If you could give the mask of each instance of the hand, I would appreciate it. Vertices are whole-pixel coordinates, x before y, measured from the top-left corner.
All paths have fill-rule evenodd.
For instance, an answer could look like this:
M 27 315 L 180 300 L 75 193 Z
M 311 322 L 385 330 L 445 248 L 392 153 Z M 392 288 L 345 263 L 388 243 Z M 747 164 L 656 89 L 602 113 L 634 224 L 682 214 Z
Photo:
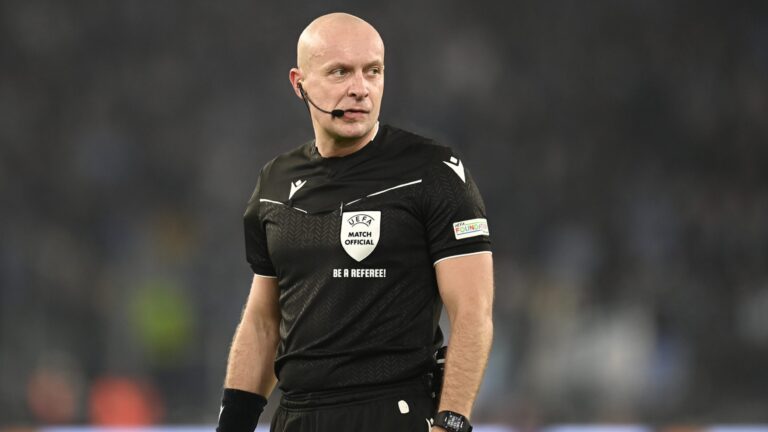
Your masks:
M 439 426 L 435 426 L 437 425 L 431 427 L 430 432 L 447 432 L 447 430 Z

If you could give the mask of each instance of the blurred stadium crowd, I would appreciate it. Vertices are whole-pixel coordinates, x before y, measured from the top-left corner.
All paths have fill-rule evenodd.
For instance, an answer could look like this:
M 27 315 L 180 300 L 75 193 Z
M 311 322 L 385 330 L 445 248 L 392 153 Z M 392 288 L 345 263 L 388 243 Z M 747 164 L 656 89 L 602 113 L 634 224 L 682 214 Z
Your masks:
M 299 32 L 314 16 L 339 9 L 356 13 L 374 23 L 387 43 L 387 81 L 382 120 L 435 138 L 458 149 L 485 195 L 494 245 L 497 279 L 495 346 L 474 419 L 529 428 L 554 422 L 652 422 L 657 423 L 768 422 L 768 115 L 768 4 L 758 1 L 492 2 L 451 1 L 352 3 L 130 1 L 118 2 L 3 0 L 0 9 L 0 424 L 215 423 L 228 346 L 251 278 L 244 257 L 241 217 L 262 164 L 311 137 L 304 106 L 292 95 L 287 78 Z

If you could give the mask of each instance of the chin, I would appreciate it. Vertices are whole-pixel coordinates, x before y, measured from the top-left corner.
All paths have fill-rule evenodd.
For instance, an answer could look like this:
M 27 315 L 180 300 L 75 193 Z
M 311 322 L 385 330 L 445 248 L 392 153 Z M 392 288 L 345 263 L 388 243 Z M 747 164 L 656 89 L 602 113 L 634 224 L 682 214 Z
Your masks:
M 335 128 L 335 132 L 339 137 L 347 139 L 354 139 L 363 137 L 371 131 L 375 125 L 376 121 L 372 121 L 374 122 L 348 123 Z

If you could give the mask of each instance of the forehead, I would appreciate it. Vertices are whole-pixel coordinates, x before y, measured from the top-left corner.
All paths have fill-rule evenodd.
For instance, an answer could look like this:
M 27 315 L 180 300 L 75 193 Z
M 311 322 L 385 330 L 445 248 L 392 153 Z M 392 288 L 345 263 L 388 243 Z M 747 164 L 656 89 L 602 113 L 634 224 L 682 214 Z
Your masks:
M 384 63 L 384 46 L 377 32 L 364 28 L 341 28 L 319 33 L 307 47 L 308 53 L 309 67 L 314 68 L 326 66 L 330 64 L 340 63 L 352 65 L 363 65 L 375 62 Z

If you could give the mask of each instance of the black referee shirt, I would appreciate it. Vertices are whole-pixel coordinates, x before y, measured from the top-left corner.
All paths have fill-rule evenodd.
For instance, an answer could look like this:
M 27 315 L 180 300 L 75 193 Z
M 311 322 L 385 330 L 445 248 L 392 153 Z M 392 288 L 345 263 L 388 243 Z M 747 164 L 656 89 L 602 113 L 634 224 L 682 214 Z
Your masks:
M 414 134 L 387 125 L 381 126 L 374 140 L 360 150 L 345 157 L 322 158 L 312 141 L 265 164 L 244 217 L 247 259 L 256 275 L 278 278 L 281 315 L 280 338 L 275 367 L 281 390 L 287 394 L 390 383 L 422 376 L 430 366 L 433 353 L 444 341 L 438 323 L 442 305 L 437 288 L 434 265 L 437 261 L 459 255 L 490 252 L 490 246 L 484 204 L 469 173 L 451 149 Z

